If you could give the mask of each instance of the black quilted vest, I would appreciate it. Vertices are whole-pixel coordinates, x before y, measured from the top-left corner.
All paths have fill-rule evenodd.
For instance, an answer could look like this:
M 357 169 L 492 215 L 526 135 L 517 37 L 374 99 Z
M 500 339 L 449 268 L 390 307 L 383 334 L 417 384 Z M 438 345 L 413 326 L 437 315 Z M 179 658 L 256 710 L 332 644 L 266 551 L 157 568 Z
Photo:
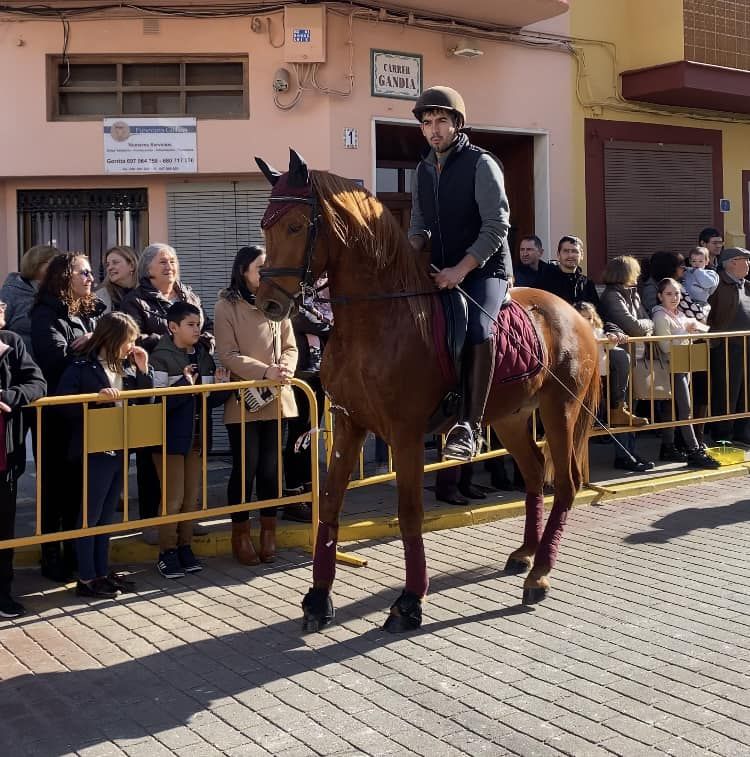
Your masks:
M 440 269 L 458 264 L 479 234 L 482 221 L 475 199 L 475 177 L 477 162 L 486 151 L 469 143 L 466 135 L 461 135 L 456 147 L 446 161 L 435 185 L 435 167 L 427 164 L 424 158 L 417 167 L 419 203 L 426 227 L 431 231 L 431 262 Z M 483 266 L 472 271 L 469 276 L 473 278 L 506 278 L 501 247 Z

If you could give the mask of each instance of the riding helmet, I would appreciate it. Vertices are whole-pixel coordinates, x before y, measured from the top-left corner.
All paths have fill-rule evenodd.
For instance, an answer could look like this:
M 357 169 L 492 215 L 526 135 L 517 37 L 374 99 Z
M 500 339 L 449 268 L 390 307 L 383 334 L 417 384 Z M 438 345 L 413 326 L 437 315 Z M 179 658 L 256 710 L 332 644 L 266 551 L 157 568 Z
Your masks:
M 455 89 L 445 86 L 434 86 L 423 91 L 416 103 L 412 111 L 417 120 L 421 122 L 424 112 L 435 109 L 445 109 L 460 117 L 462 124 L 466 125 L 466 109 L 464 101 L 462 97 Z

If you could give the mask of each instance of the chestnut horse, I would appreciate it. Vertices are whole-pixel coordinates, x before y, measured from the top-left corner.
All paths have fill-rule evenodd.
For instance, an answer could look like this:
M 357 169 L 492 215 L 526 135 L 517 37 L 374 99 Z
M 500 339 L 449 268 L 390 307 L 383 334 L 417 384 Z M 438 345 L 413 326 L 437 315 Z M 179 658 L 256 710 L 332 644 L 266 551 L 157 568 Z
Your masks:
M 273 188 L 263 223 L 268 255 L 257 294 L 257 306 L 272 320 L 288 318 L 302 293 L 323 271 L 327 271 L 335 324 L 323 356 L 321 379 L 335 414 L 333 453 L 320 500 L 320 518 L 313 565 L 313 586 L 304 599 L 305 630 L 319 630 L 334 617 L 330 593 L 334 579 L 338 526 L 345 492 L 368 431 L 374 432 L 391 446 L 398 487 L 398 514 L 406 561 L 405 589 L 392 607 L 385 628 L 393 632 L 418 628 L 421 624 L 421 604 L 429 585 L 422 537 L 424 436 L 428 420 L 450 387 L 442 376 L 430 334 L 434 291 L 425 256 L 415 253 L 392 214 L 371 193 L 349 180 L 325 172 L 311 171 L 293 150 L 288 171 L 282 175 L 256 159 Z M 596 410 L 600 391 L 598 349 L 591 327 L 569 304 L 544 291 L 521 288 L 512 290 L 512 298 L 529 312 L 545 345 L 546 367 L 531 378 L 492 389 L 485 416 L 518 464 L 526 485 L 524 543 L 509 556 L 505 570 L 514 573 L 529 571 L 524 583 L 523 602 L 530 605 L 545 598 L 567 515 L 582 481 L 582 462 L 592 421 L 588 413 Z M 544 456 L 532 437 L 530 417 L 537 408 L 544 426 L 548 455 L 554 470 L 554 503 L 545 528 L 543 521 Z

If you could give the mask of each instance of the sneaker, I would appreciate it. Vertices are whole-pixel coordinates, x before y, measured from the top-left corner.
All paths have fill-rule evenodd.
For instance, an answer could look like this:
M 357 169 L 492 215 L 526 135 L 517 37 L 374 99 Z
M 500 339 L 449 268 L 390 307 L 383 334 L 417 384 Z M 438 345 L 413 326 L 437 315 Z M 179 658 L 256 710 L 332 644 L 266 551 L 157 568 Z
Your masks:
M 21 617 L 25 614 L 25 609 L 23 605 L 16 601 L 8 594 L 0 594 L 0 618 L 5 618 L 9 619 Z
M 92 598 L 104 598 L 113 599 L 117 597 L 119 591 L 105 578 L 98 578 L 88 582 L 78 580 L 75 591 L 77 596 Z
M 717 469 L 720 467 L 720 463 L 715 459 L 709 456 L 706 452 L 701 450 L 699 448 L 688 453 L 687 458 L 687 463 L 689 467 L 692 467 L 706 469 Z
M 124 593 L 133 591 L 135 586 L 135 582 L 127 578 L 124 574 L 113 571 L 110 572 L 105 579 L 116 589 Z
M 200 572 L 203 568 L 202 564 L 195 556 L 190 545 L 182 545 L 178 547 L 177 552 L 179 563 L 184 571 L 188 573 Z
M 649 461 L 641 460 L 634 458 L 632 459 L 623 457 L 614 459 L 613 467 L 617 469 L 640 473 L 648 471 L 655 467 L 653 463 Z
M 160 553 L 157 563 L 157 569 L 162 576 L 169 579 L 173 579 L 180 578 L 185 576 L 185 571 L 179 558 L 177 549 L 170 549 Z
M 687 462 L 687 453 L 680 450 L 673 444 L 662 444 L 659 455 L 660 461 L 669 462 Z

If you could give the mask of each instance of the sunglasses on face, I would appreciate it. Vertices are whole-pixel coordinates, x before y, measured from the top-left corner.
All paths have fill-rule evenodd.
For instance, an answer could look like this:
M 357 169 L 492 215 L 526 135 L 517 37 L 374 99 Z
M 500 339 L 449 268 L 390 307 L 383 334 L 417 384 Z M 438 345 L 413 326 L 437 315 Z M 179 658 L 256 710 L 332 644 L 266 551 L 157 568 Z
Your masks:
M 89 269 L 83 269 L 75 273 L 77 273 L 77 274 L 84 278 L 89 278 L 93 280 L 94 276 L 93 277 L 93 272 Z

